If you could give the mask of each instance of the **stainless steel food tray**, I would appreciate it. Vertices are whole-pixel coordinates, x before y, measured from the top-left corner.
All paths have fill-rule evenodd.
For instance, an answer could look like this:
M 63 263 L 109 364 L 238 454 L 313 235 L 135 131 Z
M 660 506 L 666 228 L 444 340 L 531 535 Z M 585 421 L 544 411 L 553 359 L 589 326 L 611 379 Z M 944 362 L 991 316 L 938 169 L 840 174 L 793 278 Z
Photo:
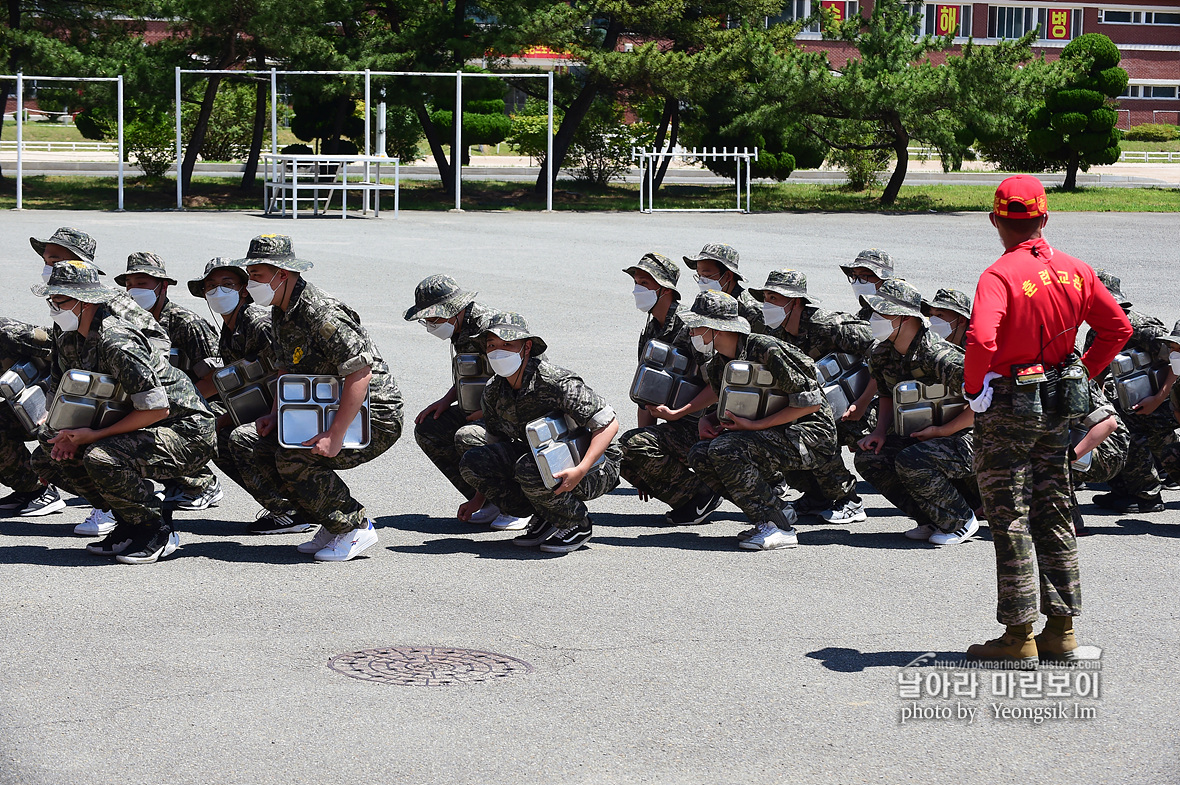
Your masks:
M 951 393 L 944 384 L 925 384 L 912 380 L 898 383 L 893 390 L 894 421 L 893 426 L 895 433 L 905 436 L 909 436 L 922 429 L 933 425 L 944 425 L 954 420 L 969 405 L 961 395 Z
M 213 383 L 236 425 L 251 423 L 272 410 L 277 376 L 269 362 L 257 357 L 249 357 L 234 362 L 213 373 Z
M 44 422 L 47 415 L 47 400 L 46 389 L 49 378 L 49 366 L 47 362 L 39 359 L 7 362 L 8 367 L 0 376 L 0 394 L 9 404 L 25 430 L 31 434 Z
M 452 360 L 453 381 L 456 388 L 458 407 L 466 414 L 472 414 L 482 409 L 482 397 L 484 388 L 493 376 L 483 353 L 454 353 Z
M 551 490 L 561 484 L 554 474 L 579 464 L 589 447 L 591 435 L 587 429 L 577 427 L 573 420 L 559 411 L 530 422 L 526 426 L 526 438 L 545 486 Z M 592 465 L 592 471 L 605 463 L 605 453 Z
M 130 400 L 114 377 L 85 370 L 70 370 L 62 376 L 48 412 L 47 425 L 52 430 L 79 428 L 105 428 L 117 422 L 132 410 Z
M 856 356 L 845 353 L 832 353 L 816 361 L 817 374 L 818 380 L 837 420 L 843 416 L 851 404 L 863 395 L 871 380 L 871 375 L 867 364 Z
M 1166 379 L 1168 370 L 1168 364 L 1153 359 L 1147 352 L 1135 349 L 1118 353 L 1110 365 L 1120 407 L 1124 411 L 1129 411 L 1139 403 L 1157 393 Z
M 704 386 L 695 363 L 689 354 L 665 342 L 650 340 L 645 347 L 630 389 L 630 398 L 639 405 L 664 405 L 674 409 L 684 406 L 699 394 Z
M 763 365 L 742 360 L 733 360 L 728 363 L 723 373 L 722 384 L 718 399 L 717 412 L 721 421 L 729 421 L 726 416 L 726 412 L 748 419 L 760 419 L 781 410 L 787 406 L 788 400 L 787 396 L 773 389 L 773 376 Z
M 281 447 L 292 449 L 311 449 L 302 444 L 330 427 L 338 410 L 342 381 L 339 377 L 293 374 L 285 374 L 277 378 L 277 397 L 278 441 Z M 369 445 L 370 437 L 369 401 L 367 393 L 362 407 L 349 427 L 342 445 L 343 449 L 361 449 Z

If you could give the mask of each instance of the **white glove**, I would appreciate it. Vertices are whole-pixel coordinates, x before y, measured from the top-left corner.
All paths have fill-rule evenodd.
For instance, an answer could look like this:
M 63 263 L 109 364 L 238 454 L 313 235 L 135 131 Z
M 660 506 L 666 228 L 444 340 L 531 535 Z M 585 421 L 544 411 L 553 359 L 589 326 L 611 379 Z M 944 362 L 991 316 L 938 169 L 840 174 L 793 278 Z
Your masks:
M 1000 378 L 1000 374 L 993 372 L 987 372 L 984 377 L 982 389 L 979 395 L 969 401 L 970 408 L 977 413 L 985 412 L 990 406 L 994 393 L 990 386 L 990 382 L 996 378 Z

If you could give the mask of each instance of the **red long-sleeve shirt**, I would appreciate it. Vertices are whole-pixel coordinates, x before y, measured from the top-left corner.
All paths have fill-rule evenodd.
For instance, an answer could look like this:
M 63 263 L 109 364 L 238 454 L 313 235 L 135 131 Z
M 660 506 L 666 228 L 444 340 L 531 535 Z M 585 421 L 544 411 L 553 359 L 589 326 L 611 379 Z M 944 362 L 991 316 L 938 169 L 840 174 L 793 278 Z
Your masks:
M 984 376 L 989 370 L 1010 378 L 1012 365 L 1042 362 L 1051 366 L 1059 363 L 1074 349 L 1078 328 L 1085 321 L 1096 334 L 1096 340 L 1082 359 L 1092 378 L 1108 366 L 1133 332 L 1125 314 L 1088 264 L 1050 247 L 1042 237 L 1012 247 L 982 274 L 978 283 L 966 343 L 964 386 L 970 396 L 981 392 Z

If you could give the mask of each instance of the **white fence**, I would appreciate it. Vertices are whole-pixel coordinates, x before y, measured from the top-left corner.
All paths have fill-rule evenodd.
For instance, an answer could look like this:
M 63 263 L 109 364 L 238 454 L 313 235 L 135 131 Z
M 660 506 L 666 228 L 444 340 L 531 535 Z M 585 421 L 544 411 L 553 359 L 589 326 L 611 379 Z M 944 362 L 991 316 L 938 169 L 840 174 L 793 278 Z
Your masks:
M 66 152 L 91 152 L 118 153 L 118 143 L 91 141 L 23 141 L 23 149 L 27 151 Z M 18 142 L 14 140 L 0 141 L 0 150 L 18 150 Z
M 1180 152 L 1160 151 L 1123 151 L 1120 156 L 1119 163 L 1180 163 Z

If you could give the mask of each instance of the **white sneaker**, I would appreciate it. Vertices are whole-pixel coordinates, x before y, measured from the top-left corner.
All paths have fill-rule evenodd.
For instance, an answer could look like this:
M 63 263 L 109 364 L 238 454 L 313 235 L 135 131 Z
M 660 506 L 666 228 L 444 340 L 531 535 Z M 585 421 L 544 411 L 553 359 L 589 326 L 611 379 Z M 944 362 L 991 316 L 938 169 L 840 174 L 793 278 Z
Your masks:
M 85 520 L 73 529 L 73 533 L 80 536 L 95 537 L 105 536 L 115 529 L 117 523 L 111 511 L 106 511 L 95 508 Z
M 905 537 L 914 540 L 929 540 L 932 535 L 936 534 L 938 530 L 935 526 L 928 524 L 923 524 L 905 532 Z
M 501 514 L 489 524 L 491 529 L 499 531 L 517 531 L 526 529 L 528 526 L 529 518 L 520 518 L 504 514 Z
M 797 532 L 794 528 L 784 531 L 778 528 L 774 523 L 765 522 L 758 525 L 758 530 L 753 536 L 739 543 L 740 548 L 752 550 L 768 550 L 786 548 L 793 548 L 798 546 Z
M 861 522 L 867 521 L 867 515 L 864 510 L 863 502 L 849 499 L 843 503 L 832 508 L 818 513 L 819 517 L 826 522 L 834 524 Z
M 972 537 L 979 530 L 979 522 L 973 514 L 969 520 L 961 524 L 957 530 L 951 533 L 938 532 L 929 537 L 929 542 L 935 545 L 943 546 L 959 544 Z
M 491 504 L 486 504 L 469 517 L 469 522 L 475 524 L 489 524 L 497 520 L 501 514 L 498 506 Z
M 312 539 L 297 546 L 297 551 L 304 554 L 314 554 L 321 550 L 330 543 L 335 537 L 324 527 L 321 525 Z
M 315 553 L 314 558 L 318 561 L 330 561 L 337 562 L 350 560 L 377 543 L 378 539 L 371 520 L 366 520 L 367 526 L 349 531 L 335 536 L 329 544 L 319 551 Z

